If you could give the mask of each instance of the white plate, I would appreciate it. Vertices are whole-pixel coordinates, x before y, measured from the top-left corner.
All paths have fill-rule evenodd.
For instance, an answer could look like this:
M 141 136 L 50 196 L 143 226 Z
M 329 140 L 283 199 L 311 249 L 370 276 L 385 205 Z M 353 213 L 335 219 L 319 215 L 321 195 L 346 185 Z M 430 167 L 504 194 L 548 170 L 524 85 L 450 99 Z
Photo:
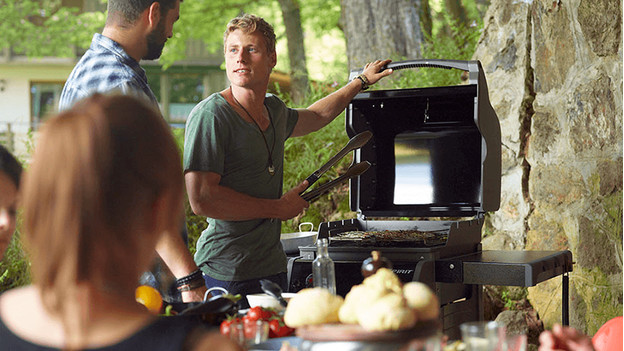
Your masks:
M 273 297 L 265 293 L 260 293 L 258 294 L 252 294 L 246 295 L 248 301 L 251 308 L 252 307 L 259 306 L 265 308 L 272 308 L 283 311 L 284 307 L 280 305 L 279 301 Z M 287 302 L 297 293 L 283 293 L 282 296 Z

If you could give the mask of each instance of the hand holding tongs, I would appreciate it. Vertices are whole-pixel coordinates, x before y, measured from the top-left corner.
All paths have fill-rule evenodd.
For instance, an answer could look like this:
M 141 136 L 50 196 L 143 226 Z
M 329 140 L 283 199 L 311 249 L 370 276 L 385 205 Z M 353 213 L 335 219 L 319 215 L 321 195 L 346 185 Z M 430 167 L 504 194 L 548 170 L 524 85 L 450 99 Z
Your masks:
M 306 201 L 311 202 L 317 199 L 328 192 L 336 186 L 343 183 L 348 180 L 352 178 L 360 175 L 364 173 L 371 165 L 368 161 L 364 161 L 351 166 L 344 174 L 333 180 L 322 185 L 317 188 L 306 193 L 300 196 Z
M 314 184 L 321 176 L 323 174 L 334 165 L 348 153 L 351 151 L 361 147 L 367 143 L 372 136 L 372 132 L 368 131 L 364 131 L 351 138 L 347 144 L 334 156 L 306 179 L 308 182 L 308 187 L 304 191 Z M 335 186 L 353 177 L 360 175 L 370 167 L 370 163 L 364 161 L 350 167 L 345 174 L 340 177 L 321 186 L 320 187 L 305 194 L 301 195 L 308 202 L 312 201 L 328 191 Z

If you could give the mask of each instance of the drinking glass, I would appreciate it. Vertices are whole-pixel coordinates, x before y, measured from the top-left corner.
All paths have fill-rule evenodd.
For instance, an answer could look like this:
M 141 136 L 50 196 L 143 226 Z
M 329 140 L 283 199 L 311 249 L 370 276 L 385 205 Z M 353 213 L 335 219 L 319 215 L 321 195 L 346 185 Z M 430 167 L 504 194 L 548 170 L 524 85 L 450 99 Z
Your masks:
M 246 328 L 245 332 L 245 336 L 247 346 L 261 343 L 268 339 L 269 329 L 269 322 L 259 319 Z
M 408 351 L 442 351 L 442 333 L 437 333 L 426 338 L 415 339 L 410 341 L 406 349 Z
M 527 335 L 523 334 L 507 334 L 506 337 L 506 350 L 509 351 L 526 351 L 527 347 Z
M 477 321 L 475 322 L 468 322 L 460 325 L 462 340 L 466 346 L 466 351 L 506 351 L 505 327 L 493 321 Z

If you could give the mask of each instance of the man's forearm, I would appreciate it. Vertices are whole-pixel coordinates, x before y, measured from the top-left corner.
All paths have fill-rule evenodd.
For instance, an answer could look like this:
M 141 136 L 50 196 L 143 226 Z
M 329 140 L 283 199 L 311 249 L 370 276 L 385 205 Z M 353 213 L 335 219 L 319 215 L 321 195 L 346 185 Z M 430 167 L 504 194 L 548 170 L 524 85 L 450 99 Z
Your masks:
M 156 251 L 175 277 L 178 278 L 188 275 L 198 268 L 192 257 L 179 232 L 170 232 L 168 231 L 163 234 L 157 244 Z
M 323 125 L 328 124 L 344 110 L 357 93 L 361 92 L 361 84 L 359 80 L 352 80 L 340 89 L 317 101 L 310 105 L 307 109 L 313 112 L 321 118 Z
M 190 200 L 194 212 L 198 215 L 224 220 L 246 220 L 260 218 L 278 218 L 277 204 L 277 200 L 256 198 L 236 191 L 230 188 L 222 186 L 211 186 L 211 188 L 199 192 L 199 195 Z
M 253 197 L 224 186 L 219 185 L 220 177 L 214 173 L 208 172 L 190 171 L 185 174 L 185 181 L 190 204 L 194 213 L 199 215 L 217 219 L 237 221 L 264 218 L 275 218 L 286 220 L 294 217 L 308 207 L 308 203 L 298 195 L 307 188 L 307 180 L 287 192 L 278 199 L 265 199 Z
M 172 273 L 177 279 L 182 277 L 187 276 L 197 270 L 198 268 L 192 257 L 179 232 L 171 231 L 163 233 L 157 244 L 156 251 Z M 207 287 L 204 286 L 182 293 L 183 302 L 198 301 L 202 301 Z

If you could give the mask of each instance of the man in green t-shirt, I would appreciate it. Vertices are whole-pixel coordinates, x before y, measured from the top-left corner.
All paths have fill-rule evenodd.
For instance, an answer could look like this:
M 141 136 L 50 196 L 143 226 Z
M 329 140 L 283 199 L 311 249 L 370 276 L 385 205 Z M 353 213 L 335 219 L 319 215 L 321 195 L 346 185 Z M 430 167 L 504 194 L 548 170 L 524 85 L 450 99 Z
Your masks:
M 276 63 L 275 36 L 272 26 L 255 15 L 245 15 L 233 19 L 227 26 L 224 38 L 226 73 L 232 86 L 207 98 L 195 107 L 187 120 L 184 153 L 185 179 L 191 207 L 196 214 L 207 217 L 208 227 L 198 240 L 195 260 L 202 270 L 208 287 L 222 286 L 231 293 L 244 295 L 261 291 L 259 279 L 269 279 L 287 288 L 286 267 L 287 259 L 280 242 L 281 222 L 299 215 L 309 204 L 298 195 L 308 186 L 305 181 L 282 195 L 284 143 L 287 138 L 306 135 L 325 126 L 341 113 L 356 94 L 369 85 L 390 74 L 392 70 L 379 71 L 391 60 L 376 61 L 366 65 L 362 75 L 335 92 L 319 100 L 305 109 L 290 109 L 276 96 L 266 93 L 270 74 Z

